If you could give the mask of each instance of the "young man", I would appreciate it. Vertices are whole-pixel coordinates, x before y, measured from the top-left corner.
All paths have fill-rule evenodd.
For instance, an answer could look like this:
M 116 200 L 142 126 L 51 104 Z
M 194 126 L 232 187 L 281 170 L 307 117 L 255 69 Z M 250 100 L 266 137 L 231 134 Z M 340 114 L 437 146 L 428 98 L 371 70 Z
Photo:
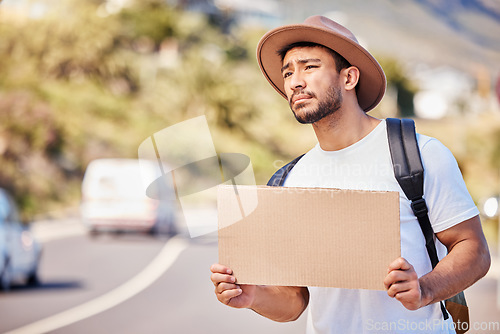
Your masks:
M 377 61 L 360 45 L 350 31 L 325 17 L 315 16 L 309 18 L 302 24 L 284 26 L 269 31 L 259 42 L 257 54 L 261 70 L 274 88 L 287 100 L 298 122 L 312 124 L 319 143 L 297 163 L 286 179 L 285 187 L 324 187 L 367 190 L 400 191 L 401 245 L 402 256 L 390 264 L 384 283 L 387 291 L 359 290 L 328 288 L 237 285 L 231 269 L 216 263 L 211 268 L 216 297 L 223 303 L 236 308 L 249 308 L 264 316 L 277 321 L 289 321 L 297 319 L 309 304 L 307 333 L 360 333 L 381 332 L 388 328 L 395 332 L 454 333 L 451 316 L 445 321 L 438 302 L 452 296 L 473 284 L 488 271 L 490 263 L 489 253 L 476 208 L 467 190 L 455 160 L 449 151 L 437 140 L 423 135 L 417 135 L 425 172 L 424 195 L 427 202 L 431 222 L 437 238 L 436 244 L 441 260 L 433 271 L 425 246 L 424 238 L 407 199 L 394 177 L 388 144 L 385 122 L 365 114 L 377 105 L 384 95 L 386 83 L 385 75 Z

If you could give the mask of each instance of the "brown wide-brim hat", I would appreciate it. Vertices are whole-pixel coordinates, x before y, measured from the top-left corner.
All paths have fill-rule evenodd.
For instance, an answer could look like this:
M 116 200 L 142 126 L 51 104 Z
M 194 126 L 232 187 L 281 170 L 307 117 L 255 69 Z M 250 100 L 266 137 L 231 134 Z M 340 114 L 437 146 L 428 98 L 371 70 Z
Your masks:
M 284 89 L 284 82 L 281 71 L 282 63 L 278 51 L 291 44 L 299 42 L 311 42 L 319 44 L 334 50 L 346 59 L 352 66 L 356 66 L 360 71 L 357 93 L 358 102 L 361 108 L 366 112 L 374 108 L 380 101 L 385 93 L 386 85 L 386 78 L 382 68 L 373 56 L 359 44 L 353 33 L 341 25 L 323 16 L 313 16 L 306 19 L 303 24 L 288 25 L 272 29 L 263 36 L 257 46 L 257 60 L 264 75 L 272 85 L 283 97 L 287 98 Z

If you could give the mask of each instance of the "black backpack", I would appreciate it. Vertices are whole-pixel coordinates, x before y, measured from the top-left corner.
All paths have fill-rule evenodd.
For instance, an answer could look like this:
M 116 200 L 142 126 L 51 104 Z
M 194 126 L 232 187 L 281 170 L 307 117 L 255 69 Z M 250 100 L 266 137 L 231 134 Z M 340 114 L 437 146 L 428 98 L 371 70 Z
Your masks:
M 427 250 L 433 269 L 439 261 L 434 241 L 434 233 L 428 215 L 428 211 L 426 203 L 423 197 L 424 179 L 424 171 L 416 137 L 415 125 L 413 120 L 409 119 L 386 118 L 389 145 L 395 177 L 407 197 L 410 201 L 412 210 L 417 218 L 425 239 Z M 447 308 L 453 318 L 455 323 L 459 321 L 462 323 L 469 321 L 468 310 L 463 292 L 445 301 L 446 305 L 441 301 L 440 304 L 444 319 L 448 319 Z M 290 171 L 303 156 L 302 154 L 275 172 L 267 184 L 269 186 L 283 186 L 286 178 Z

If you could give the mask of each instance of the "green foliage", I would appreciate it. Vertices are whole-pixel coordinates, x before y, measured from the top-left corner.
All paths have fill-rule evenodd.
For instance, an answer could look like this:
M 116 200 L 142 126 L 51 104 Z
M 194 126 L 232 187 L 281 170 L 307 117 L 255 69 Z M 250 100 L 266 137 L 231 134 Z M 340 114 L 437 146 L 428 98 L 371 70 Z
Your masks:
M 25 218 L 52 210 L 64 205 L 74 205 L 78 203 L 82 175 L 88 163 L 95 158 L 110 157 L 136 157 L 138 145 L 148 136 L 178 122 L 200 115 L 206 115 L 218 152 L 241 152 L 251 158 L 258 183 L 265 183 L 273 171 L 295 156 L 308 150 L 316 142 L 310 127 L 298 125 L 292 115 L 285 100 L 275 93 L 260 73 L 254 57 L 256 43 L 264 31 L 247 29 L 226 34 L 226 19 L 218 21 L 200 14 L 184 12 L 168 6 L 164 0 L 136 0 L 127 7 L 109 10 L 105 1 L 65 0 L 51 3 L 45 16 L 39 19 L 17 18 L 7 19 L 10 13 L 0 12 L 0 154 L 0 186 L 10 189 L 19 203 Z M 382 62 L 390 84 L 397 87 L 401 112 L 411 110 L 409 103 L 415 90 L 395 61 Z
M 408 78 L 400 64 L 394 59 L 380 57 L 379 61 L 387 77 L 388 85 L 394 87 L 397 93 L 397 103 L 399 111 L 401 117 L 415 117 L 414 110 L 413 99 L 417 90 L 415 86 Z
M 181 12 L 166 5 L 164 1 L 149 0 L 132 2 L 131 6 L 117 11 L 109 10 L 104 2 L 67 0 L 59 3 L 50 3 L 46 14 L 40 19 L 19 18 L 0 21 L 0 88 L 0 164 L 0 185 L 10 190 L 16 198 L 25 218 L 57 208 L 61 204 L 76 204 L 80 182 L 86 166 L 90 160 L 101 157 L 135 157 L 139 143 L 152 133 L 177 122 L 205 113 L 215 133 L 227 131 L 227 136 L 237 140 L 254 140 L 257 146 L 265 146 L 258 139 L 258 133 L 247 131 L 247 126 L 259 112 L 257 104 L 248 92 L 248 77 L 255 77 L 255 64 L 248 61 L 246 48 L 236 38 L 223 34 L 204 15 Z M 2 19 L 10 15 L 5 12 L 0 12 Z M 166 49 L 172 51 L 169 58 Z
M 69 14 L 62 18 L 49 14 L 38 20 L 23 19 L 10 21 L 2 20 L 0 24 L 0 33 L 2 37 L 0 44 L 0 102 L 1 110 L 0 119 L 1 157 L 0 185 L 10 190 L 18 201 L 25 218 L 53 209 L 57 203 L 74 199 L 84 166 L 97 146 L 111 147 L 113 141 L 102 133 L 94 132 L 107 123 L 119 124 L 127 116 L 122 111 L 127 98 L 119 95 L 129 95 L 138 89 L 138 77 L 126 49 L 119 47 L 121 36 L 118 22 L 101 18 L 95 15 L 96 7 L 80 3 L 77 16 Z M 58 6 L 61 13 L 75 13 Z M 2 12 L 3 18 L 8 13 Z
M 133 40 L 148 38 L 153 42 L 155 49 L 159 48 L 162 41 L 168 37 L 172 37 L 177 35 L 177 19 L 180 15 L 176 11 L 168 9 L 164 1 L 150 0 L 135 2 L 132 6 L 124 9 L 118 13 L 123 29 L 129 38 Z
M 491 163 L 496 169 L 500 170 L 500 129 L 496 129 L 492 136 L 492 146 Z

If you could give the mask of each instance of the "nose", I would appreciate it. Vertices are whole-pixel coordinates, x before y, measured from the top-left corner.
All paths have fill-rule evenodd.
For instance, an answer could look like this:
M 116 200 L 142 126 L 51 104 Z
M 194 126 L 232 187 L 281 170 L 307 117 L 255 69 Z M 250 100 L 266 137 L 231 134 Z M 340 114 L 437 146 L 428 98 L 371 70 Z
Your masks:
M 297 71 L 291 75 L 290 82 L 290 87 L 292 91 L 294 91 L 298 89 L 302 89 L 305 88 L 306 84 L 306 83 L 303 76 L 300 72 L 301 71 Z

